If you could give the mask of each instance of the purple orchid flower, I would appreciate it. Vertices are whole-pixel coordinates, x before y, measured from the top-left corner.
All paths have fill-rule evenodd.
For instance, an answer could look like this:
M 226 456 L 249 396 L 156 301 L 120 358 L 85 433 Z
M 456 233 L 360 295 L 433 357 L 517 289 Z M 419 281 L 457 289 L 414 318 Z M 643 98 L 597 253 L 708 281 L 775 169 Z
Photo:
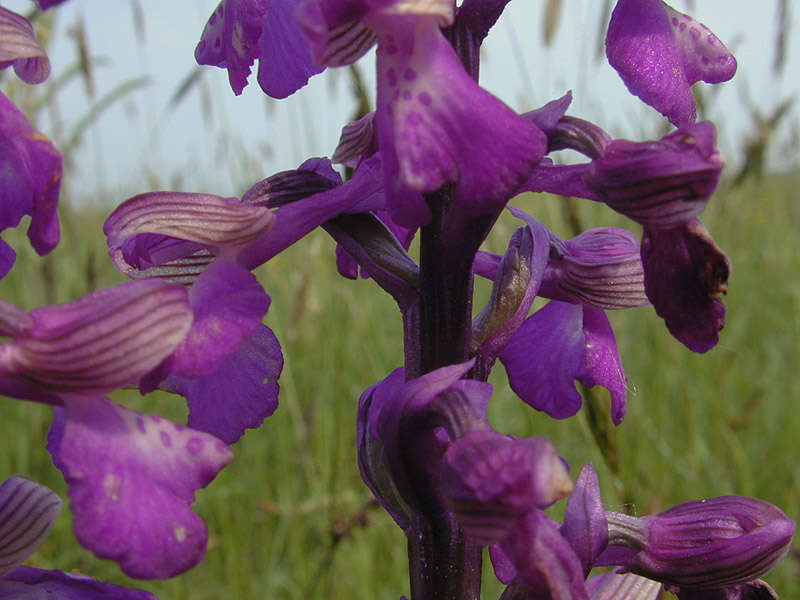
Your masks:
M 275 335 L 260 322 L 269 307 L 270 299 L 248 269 L 240 264 L 243 249 L 270 230 L 275 223 L 275 215 L 268 209 L 210 195 L 157 192 L 134 197 L 122 204 L 107 219 L 105 227 L 112 259 L 123 272 L 135 278 L 153 276 L 190 285 L 188 292 L 194 318 L 193 328 L 169 358 L 139 383 L 143 393 L 159 387 L 186 396 L 190 410 L 188 426 L 212 434 L 228 443 L 236 442 L 247 428 L 257 427 L 276 410 L 278 401 L 278 379 L 283 363 L 280 347 Z M 222 407 L 218 400 L 221 394 L 230 399 Z
M 249 271 L 262 264 L 317 227 L 346 212 L 364 212 L 382 207 L 383 199 L 378 157 L 362 164 L 350 181 L 343 183 L 327 159 L 311 159 L 296 170 L 276 174 L 254 185 L 240 200 L 203 194 L 157 192 L 136 196 L 123 203 L 109 216 L 104 227 L 112 259 L 122 272 L 134 278 L 153 277 L 191 285 L 189 293 L 195 315 L 195 326 L 178 352 L 141 382 L 143 392 L 159 387 L 186 396 L 190 409 L 189 426 L 211 433 L 230 444 L 239 439 L 247 427 L 256 427 L 278 407 L 278 378 L 283 362 L 278 340 L 260 321 L 269 306 L 269 298 Z M 232 399 L 221 407 L 216 396 L 223 392 Z
M 695 352 L 704 352 L 717 345 L 719 332 L 724 327 L 725 307 L 719 297 L 726 292 L 730 267 L 726 255 L 718 248 L 697 218 L 716 187 L 723 164 L 715 148 L 715 130 L 709 122 L 703 122 L 673 133 L 654 143 L 611 142 L 602 155 L 592 162 L 583 178 L 588 187 L 610 206 L 643 225 L 642 256 L 645 272 L 645 290 L 656 311 L 676 338 Z
M 506 368 L 512 389 L 528 404 L 557 418 L 568 418 L 579 410 L 583 400 L 573 384 L 576 379 L 586 386 L 602 385 L 612 393 L 612 420 L 619 425 L 626 412 L 626 381 L 613 332 L 603 309 L 628 308 L 646 303 L 642 279 L 642 267 L 635 238 L 623 230 L 607 229 L 592 230 L 566 242 L 551 233 L 540 223 L 523 212 L 512 208 L 512 214 L 526 221 L 533 243 L 523 264 L 528 274 L 524 281 L 516 281 L 518 302 L 510 302 L 508 298 L 498 303 L 510 314 L 501 319 L 506 324 L 494 336 L 489 360 L 483 360 L 489 367 L 497 355 Z M 479 252 L 475 265 L 476 272 L 499 282 L 503 277 L 500 258 Z M 535 295 L 557 298 L 531 316 L 526 317 Z M 487 319 L 483 314 L 478 320 L 476 342 L 487 348 L 480 322 Z M 500 297 L 495 289 L 490 306 Z
M 601 201 L 644 226 L 641 251 L 646 295 L 674 337 L 695 352 L 706 352 L 716 345 L 725 320 L 725 307 L 719 295 L 726 293 L 730 265 L 727 257 L 715 243 L 697 218 L 716 187 L 723 164 L 715 146 L 715 130 L 711 123 L 703 122 L 675 131 L 656 142 L 604 141 L 594 127 L 572 121 L 563 127 L 559 125 L 553 137 L 576 148 L 591 148 L 592 163 L 564 167 L 542 164 L 522 188 L 530 191 L 551 192 Z M 568 126 L 572 137 L 565 135 Z
M 69 304 L 38 308 L 29 313 L 2 302 L 2 333 L 13 340 L 0 346 L 0 392 L 8 396 L 55 405 L 55 416 L 47 446 L 68 484 L 76 536 L 81 543 L 101 557 L 117 560 L 128 575 L 143 578 L 165 578 L 181 572 L 199 563 L 205 552 L 207 532 L 204 522 L 190 509 L 195 490 L 206 486 L 232 458 L 231 450 L 220 440 L 208 434 L 115 405 L 103 395 L 124 386 L 134 386 L 163 363 L 184 352 L 184 344 L 193 327 L 194 316 L 187 289 L 153 279 L 132 282 L 101 290 Z
M 731 79 L 736 71 L 736 61 L 727 49 L 709 29 L 689 16 L 678 12 L 660 0 L 618 0 L 610 21 L 606 41 L 606 51 L 609 62 L 618 72 L 630 91 L 664 115 L 677 127 L 686 127 L 694 123 L 696 116 L 695 102 L 689 86 L 700 80 L 710 83 L 719 83 Z
M 71 575 L 60 572 L 20 566 L 44 541 L 60 512 L 62 505 L 61 499 L 49 489 L 21 476 L 13 476 L 0 483 L 0 521 L 3 525 L 0 532 L 0 600 L 24 600 L 45 597 L 55 600 L 155 600 L 154 596 L 148 592 L 123 588 L 119 586 L 106 584 L 85 576 Z

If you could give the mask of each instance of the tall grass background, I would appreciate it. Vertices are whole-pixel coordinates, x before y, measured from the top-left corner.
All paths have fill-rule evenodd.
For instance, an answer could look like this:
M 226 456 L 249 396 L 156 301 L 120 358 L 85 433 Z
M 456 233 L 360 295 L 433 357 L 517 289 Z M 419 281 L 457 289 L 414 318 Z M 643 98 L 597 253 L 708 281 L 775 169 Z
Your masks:
M 408 591 L 405 541 L 401 531 L 375 503 L 358 475 L 355 450 L 355 416 L 359 393 L 402 363 L 401 322 L 392 301 L 369 280 L 348 281 L 335 271 L 333 241 L 317 231 L 255 272 L 273 300 L 265 322 L 276 332 L 286 357 L 278 411 L 258 430 L 249 431 L 235 447 L 236 458 L 198 498 L 195 507 L 208 523 L 210 539 L 206 558 L 198 567 L 170 581 L 135 581 L 124 576 L 115 564 L 98 559 L 75 543 L 68 509 L 57 521 L 54 531 L 28 564 L 88 574 L 103 580 L 150 590 L 163 600 L 364 598 L 395 600 Z M 727 299 L 728 319 L 719 346 L 706 355 L 694 355 L 671 337 L 650 307 L 611 315 L 629 383 L 629 413 L 615 433 L 620 469 L 613 473 L 596 444 L 584 409 L 574 418 L 558 422 L 524 405 L 510 390 L 502 368 L 496 369 L 490 381 L 496 389 L 488 411 L 496 429 L 520 436 L 548 436 L 576 472 L 591 460 L 599 470 L 606 506 L 636 514 L 652 513 L 686 500 L 730 494 L 757 496 L 782 507 L 792 519 L 800 519 L 800 470 L 796 461 L 800 422 L 794 402 L 800 400 L 800 277 L 800 204 L 796 201 L 800 172 L 761 175 L 755 167 L 735 181 L 724 181 L 702 218 L 734 265 Z M 27 308 L 68 301 L 123 280 L 109 262 L 101 228 L 108 209 L 73 198 L 62 203 L 62 242 L 50 256 L 38 258 L 25 242 L 22 228 L 2 234 L 18 252 L 17 265 L 0 283 L 0 298 Z M 0 478 L 19 472 L 66 496 L 65 483 L 44 449 L 51 407 L 6 399 L 0 405 Z M 111 398 L 134 409 L 186 421 L 186 406 L 180 397 L 157 393 L 145 397 L 126 389 Z M 562 198 L 526 195 L 513 200 L 566 238 L 573 235 Z M 797 545 L 791 555 L 766 579 L 786 598 L 800 598 L 800 552 Z M 588 225 L 632 227 L 629 221 L 589 202 L 576 205 L 579 219 Z M 518 222 L 504 215 L 485 247 L 499 253 Z M 486 562 L 485 598 L 497 597 L 501 590 Z M 485 300 L 489 286 L 478 285 L 477 295 Z M 110 195 L 118 200 L 125 196 L 118 190 Z M 557 518 L 563 502 L 551 511 Z

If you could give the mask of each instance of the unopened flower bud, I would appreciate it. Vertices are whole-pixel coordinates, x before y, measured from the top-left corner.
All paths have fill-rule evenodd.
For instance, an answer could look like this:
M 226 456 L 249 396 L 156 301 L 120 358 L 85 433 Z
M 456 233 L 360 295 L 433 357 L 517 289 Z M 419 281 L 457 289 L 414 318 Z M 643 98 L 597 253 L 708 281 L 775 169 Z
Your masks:
M 610 545 L 628 546 L 639 550 L 622 565 L 629 571 L 684 589 L 714 589 L 734 586 L 752 581 L 772 569 L 789 550 L 796 525 L 780 509 L 764 501 L 747 497 L 730 496 L 684 503 L 655 515 L 639 518 L 608 512 Z

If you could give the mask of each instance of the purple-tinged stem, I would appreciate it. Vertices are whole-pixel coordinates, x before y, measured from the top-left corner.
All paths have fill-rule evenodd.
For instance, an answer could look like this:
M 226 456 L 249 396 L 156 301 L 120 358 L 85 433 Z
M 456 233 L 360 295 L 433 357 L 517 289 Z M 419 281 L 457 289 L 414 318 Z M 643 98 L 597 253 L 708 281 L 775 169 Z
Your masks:
M 426 198 L 433 214 L 431 222 L 422 228 L 420 256 L 420 291 L 418 337 L 411 342 L 417 347 L 406 350 L 406 356 L 414 362 L 406 365 L 407 377 L 415 377 L 444 366 L 463 362 L 469 358 L 472 324 L 472 264 L 478 248 L 497 216 L 469 217 L 451 205 L 451 190 L 444 189 Z M 476 600 L 480 595 L 482 557 L 480 547 L 466 538 L 415 454 L 409 434 L 407 442 L 401 441 L 409 476 L 421 507 L 407 531 L 412 600 Z

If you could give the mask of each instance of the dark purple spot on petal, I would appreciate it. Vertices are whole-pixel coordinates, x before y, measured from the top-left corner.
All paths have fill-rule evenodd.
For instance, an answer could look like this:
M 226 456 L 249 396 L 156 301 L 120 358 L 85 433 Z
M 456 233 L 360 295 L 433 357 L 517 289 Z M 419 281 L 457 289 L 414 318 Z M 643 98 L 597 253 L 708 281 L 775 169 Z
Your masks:
M 406 119 L 406 123 L 412 126 L 420 125 L 423 121 L 419 113 L 412 112 L 407 115 Z
M 159 422 L 162 420 L 161 417 L 154 415 L 150 415 L 150 419 L 154 422 L 158 423 Z
M 703 64 L 707 66 L 710 62 L 710 60 L 707 56 L 703 56 L 702 59 L 701 58 Z
M 396 72 L 394 68 L 390 68 L 387 72 L 387 76 L 388 82 L 390 87 L 394 87 L 396 86 L 398 81 Z
M 392 96 L 392 102 L 396 101 L 399 99 L 400 95 L 400 90 L 395 90 Z
M 398 47 L 393 44 L 389 44 L 386 48 L 386 53 L 389 55 L 393 55 L 397 53 L 398 51 Z
M 414 69 L 408 68 L 404 72 L 403 76 L 406 81 L 414 81 L 417 77 L 417 73 Z
M 425 92 L 421 92 L 418 96 L 418 100 L 424 105 L 426 106 L 430 106 L 432 102 L 432 99 L 429 93 Z
M 411 100 L 412 96 L 412 95 L 411 91 L 406 89 L 402 92 L 402 96 L 404 100 Z
M 218 36 L 215 40 L 214 45 L 215 48 L 219 48 L 221 45 L 221 40 Z
M 138 416 L 136 420 L 137 427 L 142 434 L 146 434 L 146 429 L 145 425 L 144 420 L 141 416 Z
M 185 429 L 186 427 L 180 424 L 176 423 L 173 422 L 173 426 L 175 429 L 175 430 L 180 432 L 181 431 Z
M 672 20 L 672 24 L 677 27 L 679 25 L 679 21 L 677 17 L 673 17 Z
M 186 448 L 190 454 L 195 455 L 199 454 L 203 448 L 203 440 L 198 437 L 193 437 L 189 439 Z
M 693 27 L 691 27 L 689 31 L 689 32 L 691 36 L 694 40 L 698 40 L 700 37 L 700 32 L 697 28 Z
M 684 31 L 685 30 L 687 26 L 686 23 L 681 22 L 679 26 L 680 31 Z
M 171 439 L 168 433 L 164 431 L 160 431 L 160 437 L 163 445 L 168 448 L 171 447 Z

